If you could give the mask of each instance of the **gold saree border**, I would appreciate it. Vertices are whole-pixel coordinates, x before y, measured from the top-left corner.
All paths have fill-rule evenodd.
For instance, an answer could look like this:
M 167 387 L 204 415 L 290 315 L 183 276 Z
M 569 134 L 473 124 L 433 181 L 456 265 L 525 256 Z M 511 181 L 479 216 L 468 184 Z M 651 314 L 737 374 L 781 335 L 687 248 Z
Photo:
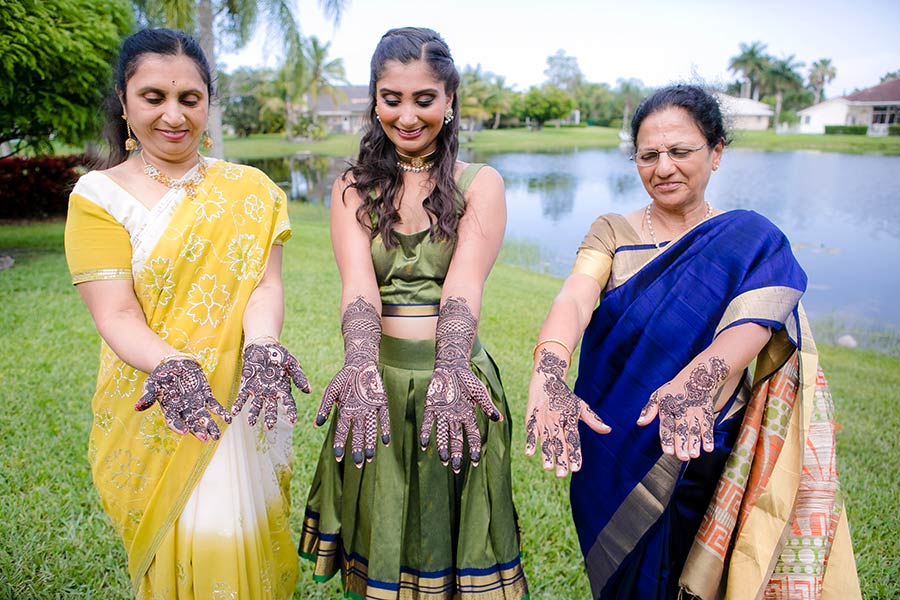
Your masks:
M 132 280 L 132 271 L 129 269 L 95 269 L 72 274 L 72 281 L 73 285 L 92 281 L 111 280 Z

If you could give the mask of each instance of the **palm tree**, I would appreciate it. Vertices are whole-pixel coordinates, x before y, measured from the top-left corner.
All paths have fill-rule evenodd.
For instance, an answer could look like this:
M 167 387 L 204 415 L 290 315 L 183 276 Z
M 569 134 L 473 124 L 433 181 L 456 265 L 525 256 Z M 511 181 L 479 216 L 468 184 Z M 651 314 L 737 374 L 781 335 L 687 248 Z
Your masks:
M 796 70 L 803 67 L 804 63 L 794 61 L 795 56 L 791 55 L 782 59 L 772 59 L 768 68 L 763 74 L 763 83 L 775 94 L 775 110 L 773 126 L 779 122 L 785 92 L 790 90 L 801 89 L 803 85 L 803 80 Z
M 824 58 L 817 61 L 814 61 L 810 67 L 808 78 L 809 84 L 814 88 L 814 104 L 820 103 L 824 86 L 831 82 L 836 76 L 836 69 L 832 64 L 831 59 Z
M 343 96 L 343 92 L 337 88 L 338 83 L 348 84 L 342 59 L 328 59 L 329 43 L 321 43 L 316 36 L 298 41 L 296 45 L 291 44 L 291 50 L 278 76 L 278 83 L 284 95 L 284 105 L 286 124 L 286 133 L 288 140 L 293 139 L 295 126 L 297 122 L 296 103 L 301 103 L 300 110 L 310 112 L 311 121 L 315 121 L 315 111 L 319 97 L 324 94 L 330 97 L 336 102 Z
M 622 130 L 627 131 L 631 114 L 640 102 L 644 95 L 644 83 L 638 79 L 625 79 L 619 78 L 617 81 L 617 87 L 615 94 L 622 105 Z
M 759 100 L 760 92 L 760 83 L 770 57 L 764 53 L 768 45 L 755 41 L 749 44 L 739 43 L 740 53 L 729 60 L 729 70 L 743 75 L 744 79 L 750 86 L 748 93 L 755 100 Z M 744 94 L 742 89 L 742 98 Z
M 142 0 L 133 0 L 138 19 L 142 24 L 162 25 L 198 33 L 200 45 L 207 57 L 212 73 L 216 73 L 216 44 L 230 43 L 233 48 L 240 48 L 247 44 L 261 17 L 267 26 L 274 27 L 282 39 L 288 41 L 289 46 L 301 38 L 292 3 L 288 0 L 143 0 Z M 212 154 L 223 157 L 222 116 L 220 107 L 214 103 L 210 107 L 209 132 L 214 144 Z M 349 0 L 319 0 L 319 4 L 326 16 L 337 24 Z
M 506 86 L 504 76 L 490 74 L 490 78 L 487 87 L 485 96 L 483 100 L 485 110 L 493 113 L 494 117 L 492 125 L 492 129 L 498 129 L 502 115 L 509 113 L 512 107 L 513 99 L 515 93 L 513 89 Z

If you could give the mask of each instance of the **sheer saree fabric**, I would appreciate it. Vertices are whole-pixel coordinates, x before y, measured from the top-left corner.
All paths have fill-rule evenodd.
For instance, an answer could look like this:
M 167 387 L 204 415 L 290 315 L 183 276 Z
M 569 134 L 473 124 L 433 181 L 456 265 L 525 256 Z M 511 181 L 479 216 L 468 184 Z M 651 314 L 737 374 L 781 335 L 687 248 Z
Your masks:
M 94 482 L 104 507 L 125 546 L 134 591 L 138 598 L 290 598 L 298 572 L 288 520 L 291 465 L 291 428 L 282 414 L 274 431 L 249 427 L 242 415 L 230 427 L 219 421 L 222 439 L 203 443 L 190 435 L 181 436 L 167 429 L 158 404 L 143 412 L 133 410 L 147 375 L 123 362 L 102 342 L 99 373 L 92 405 L 93 421 L 88 451 Z M 196 197 L 190 198 L 181 190 L 170 190 L 151 211 L 103 173 L 91 172 L 81 178 L 71 194 L 66 229 L 66 254 L 74 283 L 110 279 L 131 280 L 149 327 L 175 348 L 198 357 L 216 398 L 227 407 L 232 404 L 240 377 L 243 312 L 263 273 L 273 244 L 281 244 L 291 236 L 284 193 L 257 169 L 207 159 L 208 172 Z
M 614 430 L 603 437 L 581 427 L 585 466 L 572 477 L 571 494 L 573 512 L 594 598 L 671 598 L 685 592 L 703 598 L 826 598 L 837 582 L 844 597 L 860 597 L 834 460 L 834 424 L 831 400 L 799 300 L 807 281 L 782 233 L 764 218 L 750 211 L 732 211 L 707 220 L 661 250 L 642 243 L 621 216 L 606 218 L 585 241 L 590 251 L 581 252 L 574 271 L 596 276 L 606 289 L 584 335 L 576 391 Z M 746 321 L 772 328 L 774 337 L 758 356 L 753 379 L 746 377 L 716 419 L 716 451 L 686 465 L 660 452 L 657 421 L 642 429 L 634 424 L 651 393 L 678 373 L 723 330 Z

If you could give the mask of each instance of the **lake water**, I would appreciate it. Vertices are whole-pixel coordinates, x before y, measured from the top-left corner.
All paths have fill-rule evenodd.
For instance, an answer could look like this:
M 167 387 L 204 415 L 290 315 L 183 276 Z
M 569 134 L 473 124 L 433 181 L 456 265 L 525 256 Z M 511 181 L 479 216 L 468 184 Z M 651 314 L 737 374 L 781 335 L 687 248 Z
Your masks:
M 831 342 L 844 333 L 850 333 L 863 345 L 897 353 L 900 343 L 900 157 L 809 152 L 767 152 L 728 149 L 710 181 L 706 196 L 713 206 L 726 210 L 739 208 L 752 209 L 766 216 L 785 232 L 810 280 L 804 303 L 819 337 Z M 625 153 L 616 149 L 594 149 L 563 153 L 515 153 L 484 155 L 463 152 L 462 159 L 489 163 L 502 174 L 506 184 L 508 215 L 504 257 L 534 269 L 565 277 L 569 271 L 578 245 L 596 216 L 609 212 L 624 213 L 646 205 L 650 201 Z M 327 204 L 331 183 L 347 162 L 340 160 L 311 157 L 251 163 L 267 171 L 293 197 Z

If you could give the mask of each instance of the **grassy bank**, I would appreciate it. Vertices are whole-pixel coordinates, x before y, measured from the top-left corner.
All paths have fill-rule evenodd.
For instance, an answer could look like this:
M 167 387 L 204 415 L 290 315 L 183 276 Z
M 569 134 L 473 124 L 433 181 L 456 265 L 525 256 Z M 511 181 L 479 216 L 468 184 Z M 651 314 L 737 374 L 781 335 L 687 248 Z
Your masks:
M 87 311 L 69 282 L 62 250 L 62 223 L 0 227 L 0 254 L 13 254 L 16 266 L 0 273 L 0 298 L 4 298 L 0 321 L 0 434 L 4 447 L 0 457 L 0 598 L 129 598 L 125 554 L 101 508 L 91 484 L 86 454 L 91 419 L 90 402 L 96 377 L 98 340 Z M 567 484 L 543 473 L 537 460 L 524 459 L 524 411 L 533 340 L 560 283 L 558 279 L 502 264 L 493 271 L 486 290 L 480 333 L 500 366 L 514 417 L 513 483 L 523 536 L 523 559 L 534 599 L 572 600 L 589 597 L 567 501 Z M 893 400 L 900 383 L 900 359 L 869 352 L 822 346 L 822 361 L 833 388 L 839 423 L 839 459 L 865 598 L 892 598 L 900 585 L 900 550 L 894 540 L 900 528 L 900 471 L 890 467 L 900 452 L 900 415 Z M 284 341 L 301 359 L 315 391 L 312 397 L 299 396 L 300 422 L 295 430 L 292 527 L 299 534 L 303 506 L 324 432 L 311 426 L 320 393 L 341 363 L 338 303 L 339 281 L 330 249 L 326 213 L 318 206 L 292 205 L 295 238 L 285 247 L 286 319 Z M 314 585 L 309 564 L 303 561 L 295 598 L 337 598 L 338 581 Z
M 484 130 L 473 133 L 461 132 L 461 147 L 483 152 L 550 152 L 586 148 L 610 148 L 619 145 L 618 130 L 603 127 L 565 128 L 546 127 L 536 131 L 519 129 Z M 871 138 L 866 136 L 778 134 L 772 131 L 735 131 L 733 147 L 773 151 L 806 150 L 860 154 L 864 153 L 900 155 L 900 137 Z M 343 134 L 334 134 L 321 141 L 298 143 L 289 143 L 279 134 L 267 134 L 241 138 L 229 138 L 225 140 L 225 155 L 230 158 L 255 159 L 288 156 L 300 152 L 339 157 L 354 156 L 358 152 L 359 136 Z

